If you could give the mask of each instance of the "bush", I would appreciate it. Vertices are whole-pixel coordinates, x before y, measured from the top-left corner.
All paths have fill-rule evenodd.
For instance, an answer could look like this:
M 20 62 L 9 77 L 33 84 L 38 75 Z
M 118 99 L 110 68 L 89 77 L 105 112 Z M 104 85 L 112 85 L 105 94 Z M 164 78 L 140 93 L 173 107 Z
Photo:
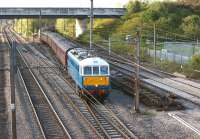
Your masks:
M 192 57 L 191 64 L 190 64 L 194 70 L 200 70 L 200 55 L 196 55 Z
M 188 64 L 184 66 L 184 73 L 185 73 L 187 77 L 199 79 L 200 77 L 200 73 L 194 70 L 200 70 L 200 55 L 196 55 L 192 57 L 192 58 Z
M 182 29 L 185 33 L 186 34 L 190 35 L 191 37 L 195 36 L 199 36 L 200 38 L 200 17 L 197 15 L 192 15 L 185 17 L 183 20 L 183 22 L 181 26 Z
M 140 12 L 142 10 L 142 6 L 141 2 L 140 2 L 136 0 L 137 1 L 130 1 L 126 6 L 128 13 L 133 13 Z

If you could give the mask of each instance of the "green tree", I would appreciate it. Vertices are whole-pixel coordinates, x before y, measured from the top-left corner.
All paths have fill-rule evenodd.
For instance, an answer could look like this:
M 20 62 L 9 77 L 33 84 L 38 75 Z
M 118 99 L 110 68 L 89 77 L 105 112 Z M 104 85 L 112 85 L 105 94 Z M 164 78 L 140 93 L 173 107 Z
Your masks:
M 195 71 L 200 69 L 200 55 L 194 55 L 191 60 L 190 60 L 188 64 L 185 65 L 184 69 L 184 73 L 189 77 L 195 78 L 198 79 L 200 78 L 200 73 Z
M 154 3 L 153 3 L 149 5 L 148 4 L 148 9 L 143 12 L 143 16 L 142 16 L 145 22 L 146 21 L 155 21 L 159 19 L 160 17 L 165 16 L 167 15 L 168 11 L 166 4 L 167 3 L 161 2 L 156 2 Z
M 140 12 L 142 10 L 142 6 L 141 2 L 140 2 L 137 0 L 135 1 L 130 1 L 126 6 L 126 7 L 128 11 L 128 13 L 133 13 Z
M 191 64 L 193 69 L 195 70 L 199 70 L 200 68 L 200 55 L 196 55 L 192 57 Z
M 193 9 L 197 9 L 198 10 L 200 6 L 200 0 L 178 0 L 179 3 L 182 4 L 192 7 Z
M 63 19 L 59 18 L 61 19 L 57 19 L 55 23 L 55 27 L 57 32 L 61 33 L 62 35 L 71 37 L 75 37 L 75 19 Z
M 33 33 L 37 33 L 39 28 L 39 20 L 37 19 L 18 19 L 14 21 L 16 22 L 15 23 L 14 28 L 16 32 L 17 30 L 17 32 L 22 34 L 25 37 L 27 37 L 33 34 Z M 47 27 L 51 26 L 52 28 L 52 24 L 54 27 L 55 21 L 56 20 L 48 19 L 42 19 L 41 22 L 41 27 L 46 27 L 49 26 Z
M 94 22 L 94 27 L 95 31 L 94 29 L 94 34 L 100 35 L 102 38 L 107 39 L 108 39 L 108 38 L 115 29 L 117 19 L 95 19 Z
M 191 37 L 196 36 L 200 37 L 200 17 L 197 15 L 190 15 L 192 16 L 188 16 L 183 19 L 183 23 L 182 23 L 181 27 L 185 34 L 191 36 Z

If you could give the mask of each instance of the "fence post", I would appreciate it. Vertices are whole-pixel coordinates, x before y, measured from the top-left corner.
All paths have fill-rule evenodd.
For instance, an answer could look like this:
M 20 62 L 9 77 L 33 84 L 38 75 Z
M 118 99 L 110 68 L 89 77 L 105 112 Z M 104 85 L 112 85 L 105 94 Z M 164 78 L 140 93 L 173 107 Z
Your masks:
M 156 64 L 156 26 L 154 22 L 154 64 Z
M 160 55 L 160 59 L 162 59 L 162 53 L 160 49 L 159 51 Z
M 137 37 L 136 52 L 136 71 L 135 86 L 135 100 L 134 98 L 135 104 L 135 111 L 138 112 L 139 112 L 139 98 L 140 86 L 139 82 L 140 78 L 140 46 L 141 40 L 140 35 L 141 35 L 140 33 L 142 32 L 138 31 L 137 32 Z
M 111 52 L 111 38 L 109 36 L 109 43 L 108 41 L 109 45 L 109 56 Z
M 173 52 L 173 62 L 175 62 L 175 54 Z
M 10 64 L 11 68 L 10 74 L 11 86 L 11 104 L 12 120 L 12 139 L 16 139 L 17 138 L 16 127 L 16 112 L 15 97 L 15 82 L 16 66 L 16 49 L 15 45 L 16 46 L 14 41 L 12 39 L 11 52 L 11 66 Z
M 197 36 L 197 47 L 196 45 L 197 49 L 199 44 L 198 38 Z M 195 46 L 194 48 L 194 55 L 195 53 Z

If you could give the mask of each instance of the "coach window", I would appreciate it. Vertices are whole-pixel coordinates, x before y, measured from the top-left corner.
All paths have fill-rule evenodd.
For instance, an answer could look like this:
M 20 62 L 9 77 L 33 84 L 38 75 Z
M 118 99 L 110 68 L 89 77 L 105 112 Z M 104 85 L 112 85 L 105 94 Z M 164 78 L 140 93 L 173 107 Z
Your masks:
M 108 67 L 106 66 L 101 66 L 100 71 L 102 76 L 103 75 L 107 75 L 108 73 Z
M 97 66 L 93 67 L 93 75 L 99 75 L 99 68 L 100 67 Z
M 87 66 L 88 67 L 84 67 L 84 75 L 91 75 L 92 73 L 92 68 Z

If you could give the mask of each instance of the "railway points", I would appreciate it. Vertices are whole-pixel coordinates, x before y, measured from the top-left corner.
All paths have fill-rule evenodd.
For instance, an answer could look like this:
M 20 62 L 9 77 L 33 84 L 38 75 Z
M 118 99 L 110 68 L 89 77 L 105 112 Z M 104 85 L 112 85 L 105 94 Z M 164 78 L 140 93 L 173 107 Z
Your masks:
M 22 51 L 23 54 L 20 56 L 23 57 L 26 61 L 28 60 L 33 66 L 34 64 L 36 65 L 38 61 L 37 62 L 37 58 L 33 58 L 36 57 L 41 56 L 40 63 L 41 67 L 43 65 L 49 67 L 51 67 L 51 63 L 50 62 L 50 66 L 48 62 L 46 61 L 49 61 L 40 55 L 43 55 L 38 52 L 36 53 L 36 49 L 30 48 L 20 48 L 18 49 L 22 49 L 18 51 Z M 50 68 L 45 70 L 43 67 L 42 69 L 40 69 L 41 74 L 44 78 L 47 81 L 53 86 L 56 86 L 56 91 L 60 90 L 62 92 L 62 89 L 64 88 L 63 84 L 65 83 L 61 83 L 59 77 L 56 79 L 55 80 L 56 74 L 54 74 L 54 70 Z M 94 124 L 94 120 L 89 120 L 90 118 L 88 116 L 89 113 L 92 113 L 90 112 L 86 113 L 85 112 L 86 108 L 85 110 L 81 109 L 84 105 L 80 105 L 82 101 L 76 102 L 78 99 L 78 97 L 76 96 L 70 96 L 73 97 L 69 99 L 76 100 L 75 102 L 74 102 L 80 110 L 79 110 L 85 118 L 87 121 L 88 119 L 90 123 L 91 124 Z M 119 135 L 117 135 L 117 132 L 111 132 L 110 130 L 110 134 L 104 135 L 104 137 L 109 138 L 113 136 L 114 137 L 119 137 Z M 21 71 L 27 70 L 31 71 L 31 69 L 27 66 L 28 67 L 22 66 L 19 67 L 25 67 L 21 69 L 23 70 Z M 107 130 L 104 126 L 103 130 L 101 132 L 103 133 L 106 132 L 105 133 L 109 131 L 109 128 Z M 95 129 L 94 127 L 92 128 L 96 130 L 97 126 L 99 126 L 103 123 L 96 122 L 99 124 L 95 124 L 97 125 Z M 28 77 L 28 75 L 25 76 L 25 80 L 31 80 Z M 124 135 L 120 137 L 124 137 L 122 138 L 126 137 L 125 138 L 129 137 L 123 134 L 121 135 Z M 31 55 L 28 51 L 35 53 L 34 55 Z M 47 133 L 45 132 L 45 128 L 43 126 L 44 130 L 44 134 L 45 133 L 48 135 L 48 131 Z M 97 135 L 98 135 L 100 131 L 95 131 Z M 121 131 L 121 129 L 119 130 L 120 129 L 116 130 L 121 134 L 119 131 Z M 55 83 L 50 82 L 52 79 L 54 82 Z M 33 84 L 29 85 L 30 88 Z M 74 94 L 72 90 L 72 95 Z M 44 73 L 48 73 L 47 75 Z M 94 117 L 94 114 L 93 116 L 90 117 Z M 26 51 L 23 50 L 26 49 Z M 110 123 L 107 124 L 110 125 Z M 115 124 L 114 128 L 116 126 Z M 132 137 L 135 138 L 135 137 L 136 136 Z M 51 73 L 53 74 L 48 74 Z M 58 86 L 61 85 L 60 87 Z M 35 77 L 34 79 L 36 79 Z M 127 128 L 126 130 L 128 130 Z M 19 40 L 18 41 L 19 43 Z M 43 71 L 44 70 L 46 71 Z M 33 73 L 32 74 L 33 76 Z M 93 126 L 95 125 L 92 125 Z
M 50 138 L 48 137 L 57 138 L 71 138 L 69 134 L 63 125 L 63 124 L 59 118 L 52 105 L 45 94 L 44 91 L 39 84 L 37 80 L 30 69 L 29 69 L 27 64 L 24 58 L 20 52 L 21 51 L 17 51 L 18 53 L 18 57 L 21 58 L 19 65 L 22 66 L 26 67 L 25 70 L 22 70 L 22 74 L 21 75 L 19 71 L 19 75 L 26 89 L 27 94 L 30 99 L 29 99 L 31 104 L 32 104 L 35 116 L 38 121 L 37 123 L 38 123 L 41 130 L 41 134 L 43 137 L 44 138 Z M 41 92 L 38 94 L 36 93 Z M 6 33 L 7 35 L 9 34 L 7 33 Z
M 2 20 L 0 22 L 1 31 L 0 36 L 0 138 L 55 139 L 88 139 L 92 138 L 99 139 L 147 139 L 167 139 L 171 138 L 196 139 L 200 138 L 200 124 L 199 120 L 200 110 L 200 81 L 188 78 L 199 74 L 199 59 L 191 59 L 192 63 L 184 65 L 183 58 L 186 56 L 178 55 L 181 61 L 177 61 L 176 54 L 172 56 L 167 54 L 174 50 L 164 50 L 165 46 L 165 41 L 171 41 L 175 43 L 181 38 L 187 39 L 180 34 L 159 30 L 156 20 L 151 27 L 151 22 L 134 26 L 141 21 L 135 19 L 135 15 L 145 14 L 150 12 L 145 12 L 150 4 L 137 2 L 129 3 L 134 5 L 127 5 L 127 14 L 125 8 L 94 8 L 93 2 L 96 0 L 91 0 L 91 8 L 0 8 L 1 18 L 26 18 L 28 19 Z M 165 64 L 166 59 L 174 59 L 174 62 L 181 62 L 180 68 L 181 75 L 177 69 L 175 73 L 170 73 L 160 70 L 159 65 Z M 199 40 L 197 35 L 195 39 L 189 37 L 189 42 L 179 44 L 191 44 L 192 49 L 188 50 L 194 58 L 199 55 Z M 183 15 L 181 26 L 177 32 L 182 31 L 186 32 L 186 15 Z M 186 74 L 187 70 L 191 70 L 188 66 L 193 66 L 191 74 Z M 175 34 L 175 40 L 168 38 L 170 34 Z M 101 19 L 95 20 L 92 18 L 102 18 L 102 17 L 119 19 Z M 153 63 L 150 58 L 151 52 L 154 52 Z M 159 49 L 159 61 L 155 58 L 158 56 L 157 49 Z M 121 50 L 130 51 L 122 54 Z M 161 53 L 166 53 L 164 60 Z M 189 18 L 195 18 L 200 17 L 195 15 Z M 57 18 L 55 19 L 47 19 L 43 20 L 43 18 Z M 86 21 L 90 17 L 90 24 Z M 127 46 L 131 49 L 122 49 Z M 132 27 L 130 31 L 125 29 Z M 164 3 L 160 2 L 158 7 Z M 59 17 L 63 17 L 63 19 L 56 19 Z M 105 42 L 110 44 L 104 46 Z M 145 62 L 141 63 L 140 58 Z M 150 56 L 145 56 L 148 52 Z M 188 52 L 179 52 L 183 54 Z M 139 19 L 144 17 L 136 17 Z M 142 51 L 140 56 L 140 48 Z
M 198 97 L 200 90 L 198 83 L 188 80 L 186 80 L 182 78 L 178 78 L 173 75 L 170 75 L 163 72 L 155 71 L 150 70 L 145 67 L 141 66 L 141 70 L 140 75 L 141 76 L 140 81 L 142 82 L 142 86 L 146 87 L 149 89 L 156 88 L 153 90 L 161 95 L 163 95 L 163 90 L 164 92 L 164 93 L 173 94 L 193 102 L 199 104 L 199 97 Z M 128 76 L 135 76 L 135 63 L 134 63 L 131 61 L 120 57 L 115 54 L 114 53 L 112 58 L 108 57 L 106 54 L 102 56 L 106 58 L 107 58 L 114 67 L 117 67 L 120 72 Z M 146 84 L 152 86 L 151 88 L 150 88 L 144 84 Z M 96 45 L 97 47 L 97 49 L 102 47 L 98 45 Z M 104 51 L 100 51 L 103 53 L 101 54 L 107 53 Z M 157 88 L 160 91 L 156 91 Z M 158 92 L 162 92 L 162 94 L 160 93 Z
M 107 114 L 102 117 L 96 116 L 99 118 L 91 118 L 95 116 L 90 114 L 89 115 L 88 107 L 85 107 L 83 103 L 79 99 L 78 94 L 75 96 L 73 95 L 75 90 L 75 86 L 73 84 L 71 89 L 71 93 L 68 94 L 69 96 L 65 93 L 69 91 L 69 89 L 65 90 L 64 87 L 65 89 L 66 80 L 70 78 L 66 76 L 62 76 L 62 72 L 60 72 L 58 67 L 59 63 L 58 63 L 54 61 L 53 62 L 48 60 L 50 55 L 48 54 L 43 55 L 40 47 L 28 45 L 28 47 L 20 46 L 19 47 L 19 48 L 22 54 L 23 52 L 23 57 L 29 61 L 30 67 L 31 68 L 23 68 L 25 69 L 29 69 L 33 70 L 34 75 L 37 75 L 38 82 L 43 85 L 43 87 L 49 85 L 49 88 L 52 86 L 56 86 L 52 89 L 55 90 L 52 92 L 57 92 L 57 94 L 51 93 L 50 89 L 46 90 L 49 90 L 47 94 L 50 101 L 54 103 L 53 104 L 57 111 L 61 111 L 61 108 L 63 108 L 65 101 L 70 102 L 70 104 L 65 104 L 65 106 L 68 105 L 72 113 L 72 109 L 74 109 L 76 113 L 81 115 L 83 115 L 79 117 L 84 121 L 80 122 L 87 123 L 86 125 L 90 128 L 89 132 L 87 131 L 88 136 L 91 136 L 90 130 L 93 131 L 94 136 L 105 137 L 114 136 L 118 137 L 120 136 L 116 134 L 116 130 L 109 128 L 108 129 L 101 125 L 102 124 L 106 122 L 101 118 L 109 118 L 110 118 L 109 114 Z M 132 126 L 131 127 L 129 122 L 123 120 L 123 125 L 128 128 L 130 133 L 133 133 L 138 130 L 135 130 Z M 60 40 L 59 35 L 55 35 L 59 38 L 57 42 L 66 45 L 67 40 L 61 39 Z M 61 120 L 67 122 L 65 117 L 63 117 L 66 113 L 59 112 L 58 116 L 61 116 Z M 110 104 L 107 107 L 112 110 L 114 115 L 115 115 L 117 110 L 119 109 L 113 109 L 111 104 L 111 107 Z M 96 108 L 97 108 L 100 113 L 103 113 L 102 111 L 100 112 L 101 108 L 99 110 L 99 106 L 97 104 Z M 55 100 L 60 101 L 62 103 L 58 102 L 59 104 L 55 104 Z M 128 133 L 125 132 L 125 138 L 128 138 Z M 63 96 L 63 98 L 55 99 L 55 98 L 59 96 Z M 192 83 L 193 82 L 189 81 L 187 83 L 191 85 Z M 198 88 L 198 84 L 195 84 L 194 87 Z M 69 130 L 68 128 L 69 134 L 70 134 L 73 129 Z M 125 73 L 118 71 L 121 75 Z M 39 64 L 40 68 L 38 70 L 37 67 Z M 132 74 L 131 69 L 129 74 L 130 75 Z M 72 134 L 73 138 L 77 136 Z M 69 42 L 69 44 L 73 44 L 73 42 Z M 114 127 L 118 126 L 119 125 L 115 124 Z M 105 130 L 109 130 L 112 132 L 108 132 Z M 107 59 L 111 62 L 112 62 L 112 58 L 111 60 Z M 180 82 L 186 82 L 185 80 L 184 80 Z M 106 134 L 103 134 L 103 132 L 107 132 Z M 117 62 L 120 62 L 119 58 Z M 175 76 L 174 78 L 173 76 L 174 80 L 176 80 Z M 66 123 L 64 126 L 67 127 Z M 124 63 L 122 62 L 121 66 Z M 113 60 L 117 60 L 115 59 L 113 58 Z M 26 43 L 23 44 L 27 44 L 27 41 Z M 19 39 L 18 42 L 20 42 Z M 147 75 L 150 76 L 150 74 Z M 63 77 L 67 78 L 65 79 Z M 128 82 L 130 82 L 129 79 Z M 58 65 L 53 65 L 56 64 Z M 179 80 L 181 79 L 176 79 Z M 87 116 L 90 115 L 89 117 Z M 93 122 L 96 121 L 95 123 Z M 97 131 L 95 130 L 98 129 Z
M 60 43 L 64 43 L 62 42 L 68 43 L 66 41 L 68 40 L 61 39 L 62 37 L 60 39 L 60 36 L 58 35 L 54 35 L 57 36 L 53 39 L 57 40 L 55 39 L 58 38 L 58 40 L 62 40 L 61 41 Z M 175 106 L 173 107 L 178 107 L 174 109 L 182 109 L 181 103 L 176 103 L 178 104 L 174 103 L 176 104 L 172 103 L 172 105 L 176 105 Z M 158 77 L 162 76 L 160 74 L 162 73 L 159 74 L 158 72 L 157 74 L 153 73 L 154 77 L 156 76 L 154 75 L 158 75 Z M 163 76 L 166 77 L 170 77 L 167 75 Z M 179 105 L 181 106 L 176 106 L 177 105 Z M 69 42 L 70 44 L 71 42 L 71 41 Z M 97 51 L 100 52 L 100 50 Z M 120 74 L 123 75 L 123 73 Z M 53 33 L 52 32 L 52 34 L 53 34 Z M 72 42 L 73 42 L 74 41 L 72 41 Z M 75 44 L 76 44 L 76 43 L 75 42 Z M 151 73 L 151 72 L 150 71 L 150 73 Z M 174 76 L 173 75 L 173 77 L 174 77 Z M 162 99 L 162 101 L 163 101 L 163 100 Z
M 157 94 L 149 93 L 144 93 L 148 91 L 141 92 L 141 97 L 143 97 L 146 101 L 147 99 L 152 100 L 147 104 L 154 103 L 166 107 L 167 103 L 170 103 L 167 105 L 176 105 L 172 98 L 168 98 L 171 96 L 175 95 L 198 104 L 199 104 L 199 98 L 195 95 L 198 95 L 199 88 L 197 86 L 195 82 L 189 81 L 188 80 L 189 84 L 184 81 L 184 79 L 177 79 L 172 75 L 165 74 L 160 72 L 157 72 L 149 70 L 144 67 L 141 67 L 141 71 L 140 76 L 143 77 L 139 80 L 142 82 L 142 86 L 148 89 L 149 90 L 153 89 L 152 90 L 158 93 Z M 98 54 L 100 55 L 108 61 L 111 65 L 111 73 L 113 69 L 117 71 L 116 73 L 121 72 L 120 76 L 125 74 L 127 79 L 125 79 L 128 83 L 124 82 L 124 80 L 119 82 L 123 85 L 123 82 L 129 86 L 124 89 L 132 93 L 133 89 L 129 87 L 130 85 L 130 81 L 133 82 L 131 78 L 129 77 L 134 76 L 135 72 L 134 67 L 134 63 L 129 60 L 120 57 L 113 53 L 109 56 L 107 51 L 101 47 L 97 46 L 96 47 L 96 51 L 98 51 L 97 55 Z M 71 46 L 80 46 L 80 44 L 78 44 L 72 40 L 65 40 L 61 39 L 62 37 L 54 33 L 50 33 L 49 32 L 50 36 L 54 38 L 55 42 L 59 42 L 61 46 L 64 42 L 66 46 L 66 43 L 73 45 Z M 180 109 L 182 108 L 181 104 L 177 103 L 177 108 Z M 190 85 L 194 83 L 194 87 Z M 111 75 L 111 77 L 116 75 L 112 74 Z M 126 89 L 129 88 L 128 90 Z M 187 89 L 190 88 L 189 90 Z M 158 102 L 163 102 L 161 103 Z

